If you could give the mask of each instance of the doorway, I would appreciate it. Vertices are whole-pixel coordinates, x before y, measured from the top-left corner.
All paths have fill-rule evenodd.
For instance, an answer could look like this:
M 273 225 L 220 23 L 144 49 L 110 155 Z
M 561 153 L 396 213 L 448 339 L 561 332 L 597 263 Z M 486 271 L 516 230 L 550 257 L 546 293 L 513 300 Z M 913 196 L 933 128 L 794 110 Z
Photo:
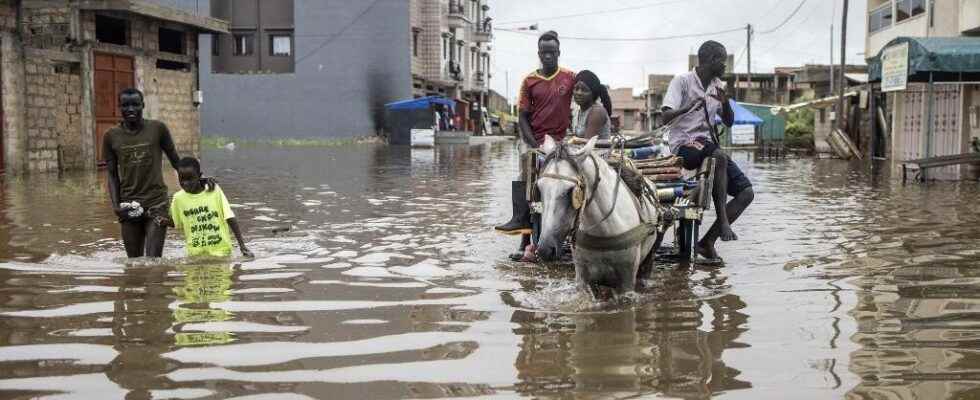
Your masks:
M 122 118 L 118 103 L 118 95 L 124 89 L 134 87 L 135 78 L 134 73 L 134 61 L 133 57 L 102 53 L 94 53 L 94 81 L 95 113 L 96 125 L 94 142 L 97 166 L 105 166 L 102 143 L 104 135 L 107 131 L 121 122 Z

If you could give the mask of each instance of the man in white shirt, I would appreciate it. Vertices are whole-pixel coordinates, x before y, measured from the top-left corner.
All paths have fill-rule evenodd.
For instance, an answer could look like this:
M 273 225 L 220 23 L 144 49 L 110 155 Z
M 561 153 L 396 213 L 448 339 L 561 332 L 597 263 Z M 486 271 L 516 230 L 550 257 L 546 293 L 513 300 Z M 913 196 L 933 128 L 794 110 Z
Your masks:
M 712 196 L 718 218 L 697 245 L 696 252 L 708 260 L 721 261 L 715 248 L 716 239 L 727 241 L 737 240 L 737 236 L 731 229 L 731 225 L 754 199 L 752 184 L 735 163 L 718 146 L 714 123 L 718 118 L 729 128 L 734 122 L 734 113 L 721 80 L 726 68 L 727 51 L 719 42 L 707 41 L 698 50 L 699 65 L 694 70 L 675 76 L 668 87 L 662 108 L 662 119 L 664 124 L 669 124 L 669 145 L 672 153 L 679 155 L 684 161 L 684 169 L 697 170 L 706 158 L 716 159 Z M 728 194 L 735 198 L 726 204 Z

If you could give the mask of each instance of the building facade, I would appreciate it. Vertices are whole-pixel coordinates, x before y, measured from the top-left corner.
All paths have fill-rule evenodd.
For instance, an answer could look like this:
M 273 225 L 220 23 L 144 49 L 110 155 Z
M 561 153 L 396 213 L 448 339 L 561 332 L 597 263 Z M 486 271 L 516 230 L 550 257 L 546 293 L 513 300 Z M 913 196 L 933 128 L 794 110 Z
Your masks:
M 199 111 L 196 103 L 198 34 L 202 32 L 227 32 L 227 22 L 202 16 L 167 5 L 133 0 L 105 0 L 100 1 L 22 2 L 0 2 L 0 88 L 2 127 L 0 138 L 0 163 L 6 172 L 13 173 L 95 168 L 102 159 L 102 137 L 107 130 L 121 121 L 117 98 L 119 91 L 130 86 L 139 89 L 145 93 L 145 118 L 163 120 L 169 127 L 180 153 L 197 153 L 199 144 Z
M 882 86 L 880 68 L 872 86 L 873 112 L 868 113 L 870 121 L 883 142 L 874 145 L 884 149 L 882 155 L 890 159 L 894 171 L 898 171 L 902 163 L 910 160 L 971 152 L 972 141 L 980 139 L 980 87 L 977 83 L 980 73 L 972 70 L 928 72 L 913 65 L 906 55 L 907 83 L 901 90 Z M 883 51 L 890 48 L 897 49 L 902 46 L 911 46 L 928 51 L 942 52 L 944 47 L 955 46 L 963 48 L 980 43 L 980 0 L 867 0 L 868 20 L 865 54 L 869 62 L 879 65 Z M 925 177 L 932 179 L 955 180 L 976 177 L 976 167 L 956 165 L 929 171 Z M 944 37 L 950 39 L 940 44 Z
M 230 22 L 228 34 L 206 35 L 201 38 L 201 84 L 204 94 L 202 109 L 202 129 L 205 135 L 250 139 L 285 138 L 305 138 L 328 139 L 373 136 L 383 128 L 383 107 L 386 103 L 411 97 L 411 57 L 406 50 L 411 45 L 410 12 L 409 2 L 401 0 L 327 2 L 310 0 L 220 0 L 200 1 L 173 0 Z
M 411 14 L 411 56 L 412 96 L 417 97 L 437 95 L 455 100 L 457 104 L 456 116 L 460 126 L 467 130 L 477 130 L 481 124 L 476 124 L 481 105 L 487 108 L 489 82 L 492 77 L 490 71 L 492 45 L 492 21 L 488 14 L 490 9 L 487 0 L 410 0 Z
M 613 107 L 612 119 L 614 127 L 618 127 L 619 131 L 635 133 L 647 131 L 648 127 L 646 104 L 646 99 L 642 96 L 633 96 L 633 88 L 618 88 L 609 90 L 609 94 Z

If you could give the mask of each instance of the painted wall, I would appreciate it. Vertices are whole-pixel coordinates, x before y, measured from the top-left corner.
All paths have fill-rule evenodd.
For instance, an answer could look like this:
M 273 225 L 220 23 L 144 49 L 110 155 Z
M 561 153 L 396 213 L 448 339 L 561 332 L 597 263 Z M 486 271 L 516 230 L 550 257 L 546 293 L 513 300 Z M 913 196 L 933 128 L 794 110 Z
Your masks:
M 295 33 L 296 66 L 293 74 L 216 74 L 212 72 L 210 38 L 201 38 L 201 86 L 205 96 L 202 111 L 202 134 L 247 138 L 340 138 L 372 135 L 383 126 L 383 104 L 412 96 L 411 60 L 411 35 L 408 0 L 380 0 L 376 2 L 305 0 L 295 0 Z
M 902 36 L 923 37 L 937 37 L 960 36 L 959 23 L 961 0 L 935 0 L 934 7 L 926 6 L 926 12 L 917 16 L 898 22 L 893 21 L 892 26 L 874 33 L 867 33 L 866 40 L 865 58 L 875 57 L 885 45 L 894 38 Z M 877 4 L 883 3 L 877 0 L 869 0 L 868 10 L 874 10 Z M 894 1 L 890 3 L 894 9 L 896 3 Z M 930 15 L 934 10 L 934 15 Z M 970 2 L 966 1 L 963 5 Z

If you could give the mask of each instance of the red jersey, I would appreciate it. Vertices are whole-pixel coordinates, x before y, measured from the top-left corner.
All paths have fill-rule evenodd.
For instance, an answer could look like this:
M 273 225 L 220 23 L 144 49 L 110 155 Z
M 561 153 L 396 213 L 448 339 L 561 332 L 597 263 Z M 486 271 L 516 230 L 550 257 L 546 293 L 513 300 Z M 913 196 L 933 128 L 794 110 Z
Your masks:
M 535 140 L 542 145 L 547 134 L 557 141 L 562 141 L 571 123 L 571 105 L 573 89 L 575 82 L 575 73 L 560 67 L 551 77 L 544 77 L 536 71 L 525 77 L 522 83 L 519 95 L 519 109 L 531 113 L 530 123 Z

